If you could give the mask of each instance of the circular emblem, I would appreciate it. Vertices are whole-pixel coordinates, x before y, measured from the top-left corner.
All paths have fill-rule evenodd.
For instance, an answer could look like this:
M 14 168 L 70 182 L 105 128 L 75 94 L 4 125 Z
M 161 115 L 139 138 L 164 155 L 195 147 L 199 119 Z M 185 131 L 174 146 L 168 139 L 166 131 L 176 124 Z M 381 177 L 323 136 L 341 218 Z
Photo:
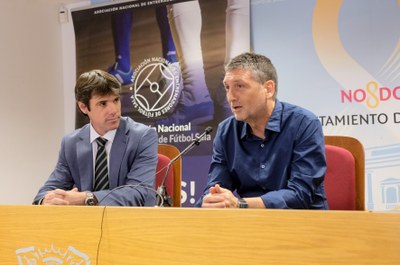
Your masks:
M 132 96 L 131 96 L 133 107 L 138 110 L 139 113 L 148 118 L 158 118 L 168 113 L 172 113 L 176 106 L 180 94 L 181 88 L 180 86 L 181 74 L 180 68 L 178 63 L 171 63 L 163 58 L 156 57 L 144 60 L 135 70 L 135 73 L 133 77 Z

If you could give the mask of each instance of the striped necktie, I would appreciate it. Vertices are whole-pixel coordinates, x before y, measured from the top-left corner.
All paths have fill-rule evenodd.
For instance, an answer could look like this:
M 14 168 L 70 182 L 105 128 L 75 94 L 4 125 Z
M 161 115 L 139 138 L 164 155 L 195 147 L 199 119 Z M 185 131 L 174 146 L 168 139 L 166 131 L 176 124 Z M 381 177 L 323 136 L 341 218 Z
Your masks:
M 96 140 L 98 147 L 96 156 L 95 167 L 95 176 L 94 191 L 97 191 L 110 188 L 109 187 L 108 173 L 107 156 L 105 145 L 107 141 L 108 140 L 101 137 L 98 137 Z

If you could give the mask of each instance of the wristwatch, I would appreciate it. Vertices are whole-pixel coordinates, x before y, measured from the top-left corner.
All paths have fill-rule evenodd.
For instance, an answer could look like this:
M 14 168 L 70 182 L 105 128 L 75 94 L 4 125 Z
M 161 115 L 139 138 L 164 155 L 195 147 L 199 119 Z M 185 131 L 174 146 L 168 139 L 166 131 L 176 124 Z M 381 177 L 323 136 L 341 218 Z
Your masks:
M 238 199 L 237 208 L 248 208 L 248 204 L 243 198 L 240 198 Z
M 98 200 L 97 199 L 94 195 L 94 194 L 90 192 L 86 192 L 85 205 L 92 206 L 96 206 L 98 204 Z

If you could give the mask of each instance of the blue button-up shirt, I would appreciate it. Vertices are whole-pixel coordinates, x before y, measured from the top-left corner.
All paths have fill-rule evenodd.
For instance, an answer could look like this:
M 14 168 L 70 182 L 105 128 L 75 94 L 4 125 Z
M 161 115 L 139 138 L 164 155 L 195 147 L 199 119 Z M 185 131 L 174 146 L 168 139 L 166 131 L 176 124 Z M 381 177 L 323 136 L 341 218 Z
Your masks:
M 219 124 L 214 142 L 212 159 L 208 177 L 209 181 L 202 197 L 209 192 L 209 188 L 217 184 L 236 193 L 241 197 L 261 197 L 267 208 L 312 209 L 328 209 L 324 188 L 324 177 L 326 170 L 324 139 L 321 124 L 316 116 L 303 108 L 276 100 L 275 108 L 265 128 L 265 141 L 251 134 L 250 126 L 246 123 L 238 121 L 232 116 Z M 202 198 L 195 204 L 200 207 Z

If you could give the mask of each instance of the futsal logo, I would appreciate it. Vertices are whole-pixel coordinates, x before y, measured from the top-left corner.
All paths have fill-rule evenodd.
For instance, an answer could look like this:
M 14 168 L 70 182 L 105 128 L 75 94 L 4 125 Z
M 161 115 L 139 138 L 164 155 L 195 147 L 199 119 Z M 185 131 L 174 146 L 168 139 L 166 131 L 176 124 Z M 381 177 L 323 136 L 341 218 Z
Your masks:
M 181 89 L 181 71 L 178 63 L 171 63 L 163 58 L 157 57 L 152 58 L 146 59 L 135 69 L 133 79 L 133 84 L 131 88 L 132 94 L 131 98 L 133 106 L 139 113 L 148 118 L 159 118 L 166 114 L 174 112 Z
M 59 265 L 63 264 L 68 265 L 77 264 L 88 265 L 91 263 L 88 255 L 75 249 L 74 247 L 70 246 L 68 248 L 65 252 L 60 249 L 55 249 L 53 244 L 50 249 L 40 249 L 33 246 L 25 248 L 17 249 L 16 253 L 18 260 L 18 264 L 21 265 L 44 264 L 49 265 Z

